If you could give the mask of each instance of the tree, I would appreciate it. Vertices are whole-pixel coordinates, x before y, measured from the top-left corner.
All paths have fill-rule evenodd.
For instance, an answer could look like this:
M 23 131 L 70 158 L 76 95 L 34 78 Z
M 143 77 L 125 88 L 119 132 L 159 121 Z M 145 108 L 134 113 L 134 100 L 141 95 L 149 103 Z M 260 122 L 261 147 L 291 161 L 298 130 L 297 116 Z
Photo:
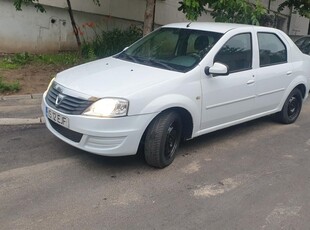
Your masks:
M 143 31 L 143 35 L 145 35 L 151 32 L 154 28 L 154 22 L 155 12 L 156 0 L 146 0 L 146 8 L 144 16 L 144 22 Z
M 36 9 L 42 13 L 47 12 L 42 4 L 40 4 L 39 0 L 14 0 L 14 3 L 13 3 L 16 9 L 16 10 L 21 11 L 24 4 L 26 6 L 30 5 L 34 6 Z M 71 23 L 72 25 L 73 31 L 75 35 L 78 47 L 80 48 L 81 46 L 81 42 L 79 34 L 79 31 L 75 21 L 71 4 L 70 0 L 66 0 L 68 8 L 68 12 L 70 16 Z M 100 0 L 93 0 L 94 4 L 100 6 Z
M 288 7 L 297 12 L 302 16 L 304 16 L 308 18 L 310 18 L 310 0 L 287 0 L 285 1 L 279 5 L 278 11 L 280 11 L 284 10 L 285 7 Z
M 215 20 L 217 22 L 227 22 L 236 23 L 251 24 L 258 25 L 262 17 L 267 14 L 267 10 L 263 6 L 260 0 L 256 0 L 255 4 L 253 4 L 248 0 L 199 0 L 183 0 L 180 2 L 181 6 L 177 9 L 182 12 L 186 14 L 186 18 L 192 21 L 196 21 L 198 17 L 204 12 L 206 13 L 205 7 L 208 6 L 212 8 L 211 15 Z
M 204 12 L 207 13 L 204 7 L 208 6 L 212 8 L 211 15 L 216 21 L 223 22 L 233 22 L 251 24 L 257 24 L 267 16 L 267 10 L 263 6 L 260 0 L 256 0 L 256 4 L 252 4 L 250 0 L 182 0 L 178 9 L 185 14 L 187 19 L 194 21 Z M 286 0 L 278 6 L 278 10 L 280 13 L 286 6 L 297 12 L 302 16 L 310 18 L 310 0 Z

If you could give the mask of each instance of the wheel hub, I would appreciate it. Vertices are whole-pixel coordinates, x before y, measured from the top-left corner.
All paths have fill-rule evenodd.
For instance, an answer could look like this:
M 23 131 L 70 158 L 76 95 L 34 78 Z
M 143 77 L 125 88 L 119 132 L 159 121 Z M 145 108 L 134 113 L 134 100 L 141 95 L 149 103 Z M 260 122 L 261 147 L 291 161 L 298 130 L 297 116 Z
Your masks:
M 172 123 L 168 129 L 167 132 L 166 146 L 166 150 L 165 153 L 166 157 L 170 158 L 173 154 L 175 150 L 177 147 L 177 131 L 174 123 Z
M 294 96 L 289 100 L 288 109 L 288 113 L 289 117 L 292 117 L 296 115 L 298 107 L 298 101 L 296 97 Z

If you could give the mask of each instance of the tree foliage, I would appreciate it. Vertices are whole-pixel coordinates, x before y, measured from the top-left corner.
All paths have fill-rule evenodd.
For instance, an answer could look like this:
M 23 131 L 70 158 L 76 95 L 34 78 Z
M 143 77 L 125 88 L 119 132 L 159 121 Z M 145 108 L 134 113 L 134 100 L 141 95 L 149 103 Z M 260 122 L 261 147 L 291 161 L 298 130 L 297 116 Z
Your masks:
M 216 22 L 227 22 L 236 23 L 251 24 L 258 25 L 260 20 L 267 12 L 267 11 L 263 6 L 260 0 L 256 0 L 256 4 L 252 4 L 249 0 L 184 0 L 178 3 L 182 4 L 179 8 L 179 10 L 186 14 L 187 19 L 194 21 L 200 16 L 201 16 L 202 12 L 206 12 L 205 7 L 213 8 L 210 14 L 214 18 Z
M 14 0 L 14 2 L 13 3 L 16 9 L 16 10 L 20 11 L 22 10 L 22 6 L 24 5 L 26 6 L 30 5 L 34 6 L 37 10 L 38 11 L 42 12 L 42 13 L 46 12 L 45 8 L 39 3 L 39 0 Z
M 263 15 L 264 15 L 268 12 L 267 11 L 263 6 L 259 0 L 256 0 L 256 5 L 252 4 L 248 1 L 242 0 L 237 0 L 233 1 L 229 0 L 224 0 L 220 1 L 216 1 L 210 6 L 213 8 L 213 12 L 211 12 L 212 17 L 216 20 L 214 21 L 222 22 L 226 22 L 239 23 L 248 24 L 259 25 L 259 22 Z
M 279 5 L 278 11 L 282 11 L 285 7 L 293 8 L 292 9 L 297 12 L 302 16 L 304 16 L 310 18 L 310 0 L 287 0 L 285 1 Z
M 206 12 L 205 7 L 207 6 L 212 9 L 210 13 L 213 18 L 218 22 L 229 22 L 249 24 L 253 24 L 257 25 L 265 17 L 267 13 L 267 9 L 263 6 L 261 0 L 256 0 L 254 5 L 252 0 L 182 0 L 178 9 L 184 13 L 189 20 L 194 21 L 204 12 Z M 300 15 L 305 16 L 310 18 L 310 0 L 286 0 L 280 4 L 278 10 L 281 11 L 286 7 L 292 8 L 300 14 Z
M 188 20 L 195 21 L 196 21 L 199 16 L 201 16 L 202 12 L 206 12 L 204 8 L 207 4 L 212 5 L 213 1 L 214 2 L 216 1 L 208 0 L 183 0 L 178 3 L 182 5 L 178 8 L 178 10 L 183 12 Z

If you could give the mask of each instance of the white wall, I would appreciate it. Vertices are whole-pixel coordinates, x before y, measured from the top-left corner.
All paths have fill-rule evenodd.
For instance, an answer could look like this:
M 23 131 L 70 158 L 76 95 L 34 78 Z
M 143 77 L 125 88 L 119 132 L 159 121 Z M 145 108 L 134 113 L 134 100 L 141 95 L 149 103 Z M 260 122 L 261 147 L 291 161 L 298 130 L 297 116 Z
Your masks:
M 145 7 L 146 3 L 145 0 L 100 0 L 100 6 L 95 5 L 92 0 L 71 0 L 71 5 L 73 10 L 96 14 L 101 15 L 105 15 L 113 17 L 124 18 L 131 20 L 143 21 Z M 67 8 L 67 4 L 65 0 L 52 0 L 54 1 L 46 0 L 40 0 L 40 3 L 51 6 L 62 8 Z
M 35 9 L 30 7 L 26 7 L 21 11 L 16 11 L 11 1 L 2 1 L 0 11 L 0 52 L 10 52 L 33 51 L 40 50 L 42 46 L 47 46 L 46 50 L 58 50 L 65 43 L 73 40 L 73 34 L 69 33 L 66 33 L 66 29 L 70 27 L 69 19 L 57 8 L 48 8 L 49 12 L 48 14 L 37 13 Z M 52 18 L 56 19 L 55 23 L 51 23 Z
M 306 17 L 301 17 L 297 14 L 292 14 L 291 21 L 290 29 L 289 34 L 295 36 L 299 36 L 306 35 L 308 33 L 309 23 L 309 19 L 305 18 Z
M 43 13 L 38 12 L 32 7 L 24 7 L 22 12 L 16 11 L 11 0 L 0 0 L 0 53 L 23 52 L 23 51 L 38 52 L 55 51 L 72 49 L 76 48 L 76 43 L 67 9 L 67 5 L 66 0 L 39 0 L 45 6 L 47 13 Z M 121 28 L 125 28 L 132 24 L 142 25 L 143 21 L 146 2 L 145 0 L 101 0 L 101 6 L 94 5 L 93 0 L 71 0 L 71 2 L 77 24 L 83 29 L 82 26 L 85 22 L 94 21 L 97 27 L 104 29 Z M 187 21 L 183 13 L 177 10 L 180 0 L 157 0 L 156 8 L 155 21 L 156 25 L 161 25 L 169 23 Z M 289 33 L 293 35 L 305 35 L 308 31 L 309 19 L 298 17 L 293 14 Z M 203 14 L 197 21 L 213 21 L 212 16 Z M 276 11 L 278 5 L 281 0 L 271 1 L 271 9 Z M 89 29 L 83 38 L 91 37 L 93 31 Z M 267 7 L 270 0 L 262 0 Z M 289 9 L 285 9 L 284 14 L 289 14 Z M 287 24 L 280 29 L 287 30 Z M 289 17 L 286 17 L 286 24 L 288 21 Z M 52 24 L 53 19 L 56 21 Z
M 146 0 L 100 0 L 101 4 L 100 6 L 95 5 L 92 0 L 71 0 L 72 7 L 74 10 L 81 11 L 103 15 L 107 15 L 112 17 L 123 18 L 131 20 L 139 21 L 143 21 L 146 4 Z M 180 5 L 177 3 L 181 0 L 156 0 L 156 10 L 155 23 L 161 25 L 169 23 L 176 22 L 187 21 L 183 13 L 177 10 Z M 43 4 L 63 8 L 67 8 L 66 0 L 57 0 L 53 1 L 47 0 L 39 0 Z M 203 15 L 200 20 L 211 20 L 212 18 L 208 16 Z
M 11 53 L 28 51 L 29 52 L 52 52 L 64 50 L 77 49 L 76 41 L 73 32 L 70 19 L 65 5 L 61 8 L 45 6 L 47 13 L 42 13 L 38 12 L 32 7 L 23 7 L 23 11 L 16 11 L 11 0 L 0 0 L 0 53 Z M 98 29 L 126 28 L 132 24 L 142 25 L 142 22 L 133 21 L 96 14 L 75 11 L 74 15 L 77 23 L 83 31 L 87 30 L 83 37 L 86 39 L 92 36 L 93 31 L 82 27 L 83 23 L 92 21 L 95 22 Z M 87 2 L 93 6 L 92 0 L 87 0 Z M 62 1 L 58 0 L 56 3 L 60 4 Z M 72 0 L 73 4 L 76 0 Z

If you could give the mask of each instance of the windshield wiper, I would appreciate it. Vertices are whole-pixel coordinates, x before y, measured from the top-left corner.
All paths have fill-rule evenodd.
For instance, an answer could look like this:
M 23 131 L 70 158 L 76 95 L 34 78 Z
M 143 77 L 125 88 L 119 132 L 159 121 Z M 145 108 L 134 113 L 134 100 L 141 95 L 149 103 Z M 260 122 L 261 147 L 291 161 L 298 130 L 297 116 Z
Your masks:
M 118 55 L 117 56 L 117 57 L 122 59 L 125 58 L 127 60 L 134 61 L 132 62 L 137 63 L 138 62 L 136 58 L 132 56 L 127 54 L 128 53 L 123 52 Z
M 157 60 L 151 59 L 143 59 L 139 57 L 135 57 L 127 54 L 128 53 L 122 52 L 115 57 L 117 57 L 124 60 L 129 60 L 135 63 L 140 63 L 140 64 L 144 63 L 148 63 L 152 65 L 153 66 L 162 67 L 162 68 L 174 71 L 176 71 L 178 70 L 174 68 L 169 65 L 164 63 Z
M 158 66 L 164 67 L 166 69 L 176 71 L 176 69 L 165 63 L 161 62 L 157 60 L 152 59 L 148 59 L 147 61 Z

